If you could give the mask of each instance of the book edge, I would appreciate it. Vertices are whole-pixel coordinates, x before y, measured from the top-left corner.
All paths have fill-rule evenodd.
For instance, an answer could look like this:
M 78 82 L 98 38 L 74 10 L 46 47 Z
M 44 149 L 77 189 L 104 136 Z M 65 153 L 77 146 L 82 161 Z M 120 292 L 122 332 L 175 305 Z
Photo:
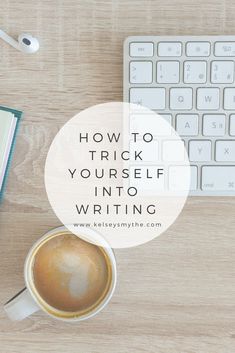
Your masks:
M 23 112 L 18 110 L 13 109 L 8 107 L 0 106 L 0 110 L 7 111 L 8 111 L 14 114 L 14 115 L 17 119 L 17 121 L 13 137 L 9 155 L 6 169 L 5 174 L 0 192 L 0 202 L 2 201 L 4 193 L 6 187 L 6 183 L 9 173 L 10 165 L 12 161 L 14 149 L 16 144 L 16 136 L 18 132 L 19 128 L 19 124 L 21 117 L 22 119 Z

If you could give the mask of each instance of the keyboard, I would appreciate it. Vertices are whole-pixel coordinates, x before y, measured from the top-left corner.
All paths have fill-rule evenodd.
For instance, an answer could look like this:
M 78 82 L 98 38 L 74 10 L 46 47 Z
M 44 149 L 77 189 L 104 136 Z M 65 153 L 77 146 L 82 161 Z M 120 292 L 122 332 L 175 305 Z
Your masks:
M 124 101 L 144 106 L 156 112 L 165 118 L 175 129 L 181 137 L 185 145 L 190 163 L 191 175 L 190 195 L 201 196 L 235 196 L 235 36 L 131 36 L 124 41 Z

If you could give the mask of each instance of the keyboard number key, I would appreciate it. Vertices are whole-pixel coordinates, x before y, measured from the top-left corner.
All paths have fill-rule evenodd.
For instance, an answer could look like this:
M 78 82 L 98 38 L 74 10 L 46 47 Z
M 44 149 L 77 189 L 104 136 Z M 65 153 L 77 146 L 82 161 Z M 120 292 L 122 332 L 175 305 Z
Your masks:
M 211 82 L 214 83 L 233 83 L 234 81 L 234 62 L 232 61 L 213 61 L 211 65 Z
M 176 57 L 181 56 L 182 52 L 182 43 L 178 42 L 159 42 L 158 47 L 158 56 L 163 57 Z
M 184 64 L 184 82 L 187 83 L 205 83 L 206 81 L 207 67 L 207 63 L 204 61 L 185 61 Z
M 144 83 L 142 84 L 148 83 L 152 83 L 152 79 L 153 75 L 152 70 L 153 72 L 152 62 L 148 61 L 133 61 L 131 62 L 130 63 L 130 83 Z
M 225 133 L 225 115 L 221 114 L 205 114 L 203 117 L 203 135 L 206 136 L 223 136 Z
M 179 74 L 180 66 L 178 61 L 160 61 L 158 62 L 157 63 L 157 82 L 160 83 L 178 83 L 179 81 Z
M 147 42 L 134 42 L 130 43 L 130 56 L 133 57 L 153 57 L 154 47 L 153 43 Z

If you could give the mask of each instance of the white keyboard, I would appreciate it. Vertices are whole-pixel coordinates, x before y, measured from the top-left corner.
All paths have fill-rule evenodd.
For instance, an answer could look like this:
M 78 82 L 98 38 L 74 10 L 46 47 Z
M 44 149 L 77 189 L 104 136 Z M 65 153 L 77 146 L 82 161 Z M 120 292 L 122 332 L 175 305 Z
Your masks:
M 143 105 L 165 117 L 174 127 L 185 143 L 191 165 L 191 188 L 190 195 L 221 196 L 235 196 L 235 36 L 134 36 L 127 38 L 124 44 L 124 101 Z

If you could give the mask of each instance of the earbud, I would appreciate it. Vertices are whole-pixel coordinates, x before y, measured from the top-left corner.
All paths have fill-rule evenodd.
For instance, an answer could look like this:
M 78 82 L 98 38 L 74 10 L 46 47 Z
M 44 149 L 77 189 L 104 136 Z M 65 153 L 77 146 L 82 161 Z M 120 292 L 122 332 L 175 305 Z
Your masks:
M 39 43 L 37 39 L 31 35 L 29 34 L 23 34 L 19 35 L 18 40 L 18 41 L 15 40 L 6 33 L 4 31 L 0 30 L 0 38 L 1 38 L 6 42 L 12 46 L 16 49 L 21 51 L 22 52 L 30 54 L 37 52 L 39 49 Z

